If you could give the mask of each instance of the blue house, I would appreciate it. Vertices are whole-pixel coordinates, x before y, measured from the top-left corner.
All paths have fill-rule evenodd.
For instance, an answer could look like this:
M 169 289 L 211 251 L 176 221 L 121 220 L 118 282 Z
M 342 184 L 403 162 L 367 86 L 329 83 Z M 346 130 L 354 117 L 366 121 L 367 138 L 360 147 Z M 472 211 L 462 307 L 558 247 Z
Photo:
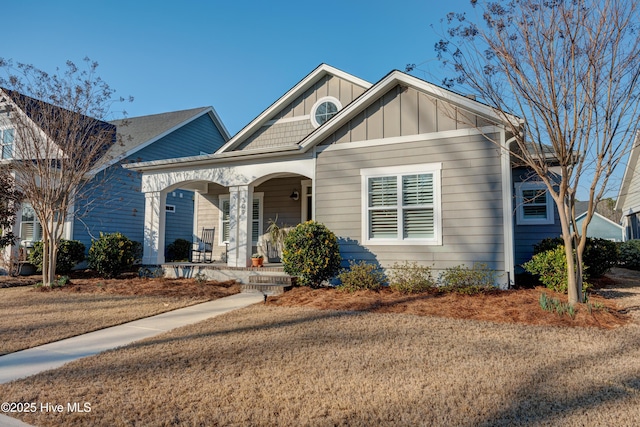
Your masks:
M 125 119 L 112 122 L 121 134 L 123 143 L 114 145 L 105 157 L 105 163 L 96 169 L 92 179 L 96 184 L 86 193 L 84 198 L 77 201 L 74 216 L 72 238 L 81 241 L 88 249 L 92 240 L 98 238 L 100 233 L 120 232 L 135 241 L 143 242 L 145 198 L 141 191 L 141 174 L 124 169 L 122 164 L 213 153 L 229 139 L 229 134 L 212 106 L 193 109 Z M 178 189 L 167 194 L 166 207 L 166 246 L 179 238 L 191 241 L 193 233 L 194 199 L 193 191 Z
M 230 136 L 216 112 L 211 106 L 192 109 L 124 119 L 110 122 L 117 130 L 119 143 L 113 144 L 89 176 L 90 181 L 82 195 L 78 195 L 65 223 L 63 238 L 81 241 L 88 250 L 93 240 L 98 238 L 101 233 L 121 232 L 133 241 L 144 242 L 145 195 L 141 191 L 141 174 L 124 168 L 124 164 L 142 161 L 152 161 L 213 153 L 227 142 Z M 194 191 L 177 188 L 166 195 L 166 246 L 179 238 L 191 241 L 193 237 Z M 23 202 L 16 219 L 14 230 L 20 239 L 19 245 L 27 248 L 42 238 L 42 230 L 34 211 L 28 201 Z

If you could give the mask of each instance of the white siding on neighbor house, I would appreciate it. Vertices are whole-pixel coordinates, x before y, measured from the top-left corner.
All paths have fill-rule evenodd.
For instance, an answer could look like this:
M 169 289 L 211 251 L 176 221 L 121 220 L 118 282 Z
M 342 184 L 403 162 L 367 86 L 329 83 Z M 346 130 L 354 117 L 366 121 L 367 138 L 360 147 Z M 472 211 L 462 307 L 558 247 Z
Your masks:
M 624 204 L 621 208 L 623 213 L 623 215 L 627 215 L 630 209 L 634 210 L 634 212 L 640 209 L 640 191 L 637 189 L 640 189 L 640 173 L 637 173 L 637 171 L 630 171 L 632 174 L 630 185 L 626 187 L 629 191 L 624 195 Z
M 302 140 L 315 129 L 309 116 L 314 105 L 321 98 L 330 96 L 339 100 L 343 107 L 350 103 L 364 92 L 364 88 L 335 76 L 326 75 L 312 87 L 286 106 L 274 116 L 272 120 L 266 124 L 240 144 L 236 150 L 240 150 L 282 146 L 296 143 Z
M 383 267 L 390 267 L 394 262 L 414 261 L 438 270 L 462 264 L 470 266 L 478 262 L 488 263 L 489 267 L 501 271 L 505 270 L 501 159 L 499 151 L 493 143 L 477 135 L 454 137 L 342 149 L 327 149 L 318 154 L 316 177 L 316 219 L 324 223 L 341 238 L 343 256 L 379 262 Z M 441 163 L 442 245 L 373 245 L 363 246 L 362 226 L 361 169 L 429 163 Z

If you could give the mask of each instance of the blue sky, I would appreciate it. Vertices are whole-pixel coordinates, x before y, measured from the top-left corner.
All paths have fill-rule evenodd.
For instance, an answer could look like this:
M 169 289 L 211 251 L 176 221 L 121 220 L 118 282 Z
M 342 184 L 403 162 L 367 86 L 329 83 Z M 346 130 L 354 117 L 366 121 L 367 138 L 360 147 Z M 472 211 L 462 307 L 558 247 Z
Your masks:
M 435 59 L 433 47 L 438 38 L 439 21 L 447 12 L 470 10 L 469 0 L 450 0 L 446 2 L 427 0 L 363 1 L 327 0 L 323 2 L 293 1 L 215 1 L 193 0 L 154 2 L 147 1 L 41 0 L 19 0 L 4 5 L 3 32 L 0 57 L 30 64 L 48 71 L 64 66 L 66 60 L 80 62 L 86 55 L 99 63 L 98 74 L 121 96 L 134 96 L 135 102 L 123 106 L 130 117 L 212 105 L 231 133 L 235 133 L 321 63 L 326 63 L 374 83 L 393 69 L 403 70 L 408 63 L 423 64 L 412 74 L 439 84 L 444 73 Z M 115 105 L 113 119 L 121 116 L 122 105 Z

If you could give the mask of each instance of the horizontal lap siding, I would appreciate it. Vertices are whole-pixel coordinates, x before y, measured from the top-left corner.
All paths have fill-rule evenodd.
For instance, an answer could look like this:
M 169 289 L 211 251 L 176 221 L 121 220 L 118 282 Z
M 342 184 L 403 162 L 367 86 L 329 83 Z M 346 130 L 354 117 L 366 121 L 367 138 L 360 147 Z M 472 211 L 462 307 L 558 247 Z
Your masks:
M 365 259 L 389 267 L 395 262 L 415 261 L 439 270 L 461 264 L 471 265 L 476 262 L 483 262 L 497 270 L 504 270 L 504 248 L 502 182 L 500 156 L 494 145 L 481 136 L 472 136 L 447 139 L 401 143 L 331 151 L 327 150 L 318 154 L 315 188 L 317 220 L 324 223 L 341 238 L 343 256 L 347 258 Z M 443 245 L 371 245 L 364 247 L 361 243 L 362 210 L 360 169 L 366 168 L 431 163 L 441 162 L 442 225 Z
M 131 156 L 131 160 L 149 161 L 200 155 L 201 152 L 208 153 L 213 153 L 226 142 L 208 115 L 203 115 L 192 122 L 178 129 L 139 151 Z
M 73 239 L 81 241 L 89 249 L 93 239 L 98 239 L 100 232 L 105 233 L 120 232 L 132 240 L 143 243 L 144 213 L 145 205 L 144 196 L 140 191 L 141 179 L 138 173 L 126 170 L 117 164 L 100 173 L 92 179 L 83 197 L 76 201 L 74 222 Z
M 518 207 L 515 198 L 516 191 L 515 188 L 515 183 L 531 179 L 531 172 L 526 171 L 521 168 L 516 168 L 511 171 L 514 185 L 512 188 L 514 200 L 513 201 L 514 212 L 513 213 L 514 217 L 513 221 L 514 225 L 514 251 L 515 253 L 514 262 L 516 266 L 520 265 L 531 259 L 534 245 L 546 238 L 554 238 L 560 236 L 562 232 L 558 213 L 554 203 L 554 224 L 528 225 L 518 225 L 516 214 Z
M 271 220 L 276 221 L 279 227 L 292 227 L 300 223 L 301 217 L 301 204 L 303 199 L 301 189 L 301 177 L 293 178 L 279 178 L 266 181 L 254 189 L 254 192 L 260 192 L 264 193 L 263 206 L 263 232 L 265 234 Z M 300 196 L 298 200 L 292 200 L 290 196 L 294 190 L 298 191 Z

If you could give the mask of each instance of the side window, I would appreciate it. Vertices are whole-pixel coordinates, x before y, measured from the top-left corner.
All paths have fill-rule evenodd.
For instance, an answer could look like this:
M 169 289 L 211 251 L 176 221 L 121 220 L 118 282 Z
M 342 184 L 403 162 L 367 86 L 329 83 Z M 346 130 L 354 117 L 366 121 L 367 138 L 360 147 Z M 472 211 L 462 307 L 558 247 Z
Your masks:
M 13 157 L 15 133 L 14 129 L 6 129 L 0 131 L 0 135 L 1 153 L 2 159 L 12 159 Z
M 552 224 L 554 223 L 553 201 L 547 191 L 545 184 L 538 182 L 524 182 L 522 183 L 516 183 L 516 215 L 517 223 L 521 225 Z

